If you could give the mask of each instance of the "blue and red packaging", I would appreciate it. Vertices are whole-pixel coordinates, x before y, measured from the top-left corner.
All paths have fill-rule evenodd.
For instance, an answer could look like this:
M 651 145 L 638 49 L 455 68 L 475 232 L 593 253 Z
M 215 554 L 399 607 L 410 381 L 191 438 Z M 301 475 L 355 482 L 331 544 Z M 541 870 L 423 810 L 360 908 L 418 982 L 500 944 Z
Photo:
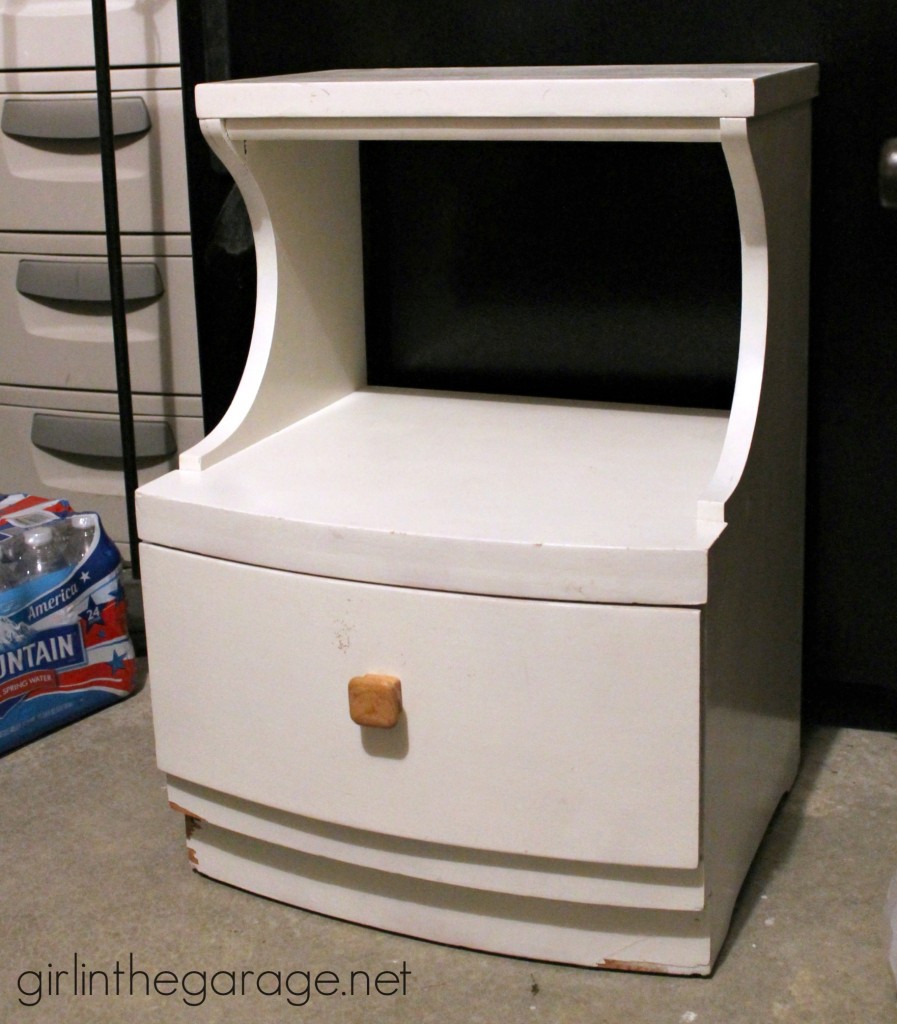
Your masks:
M 95 513 L 74 513 L 67 501 L 20 495 L 0 495 L 0 755 L 54 729 L 128 696 L 134 689 L 135 657 L 128 630 L 127 610 L 121 577 L 121 555 Z

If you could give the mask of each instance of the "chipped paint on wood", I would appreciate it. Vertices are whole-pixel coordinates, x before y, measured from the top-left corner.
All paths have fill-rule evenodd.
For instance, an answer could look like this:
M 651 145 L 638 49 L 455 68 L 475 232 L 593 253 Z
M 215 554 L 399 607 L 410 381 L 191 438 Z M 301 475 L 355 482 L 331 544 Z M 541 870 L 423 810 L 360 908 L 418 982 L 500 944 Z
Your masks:
M 176 802 L 169 800 L 168 803 L 171 809 L 186 816 L 186 817 L 191 818 L 198 822 L 203 820 L 200 816 L 176 803 Z
M 193 835 L 201 826 L 204 819 L 173 801 L 169 800 L 169 805 L 171 809 L 184 815 L 186 839 L 188 843 Z M 195 851 L 188 844 L 188 857 L 192 863 L 196 864 L 197 862 Z
M 630 972 L 631 973 L 646 973 L 668 975 L 676 974 L 677 972 L 665 966 L 656 964 L 633 961 L 627 961 L 611 959 L 607 959 L 598 962 L 596 966 L 606 969 Z

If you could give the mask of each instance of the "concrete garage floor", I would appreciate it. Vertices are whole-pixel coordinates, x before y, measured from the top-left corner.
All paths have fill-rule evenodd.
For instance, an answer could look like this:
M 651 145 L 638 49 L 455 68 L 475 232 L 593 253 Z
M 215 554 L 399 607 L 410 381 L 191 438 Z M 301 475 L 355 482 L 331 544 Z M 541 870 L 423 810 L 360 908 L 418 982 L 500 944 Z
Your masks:
M 191 872 L 185 853 L 182 817 L 168 810 L 161 774 L 155 769 L 148 687 L 133 698 L 0 758 L 0 1020 L 11 1022 L 179 1022 L 354 1021 L 636 1024 L 731 1024 L 766 1021 L 875 1024 L 897 1020 L 894 984 L 887 966 L 882 907 L 890 878 L 897 869 L 897 737 L 890 733 L 811 727 L 805 731 L 806 754 L 798 784 L 779 812 L 749 878 L 721 961 L 711 979 L 620 974 L 503 958 L 404 938 L 303 912 L 207 880 Z M 202 1001 L 202 975 L 190 976 L 192 994 L 147 995 L 139 974 L 134 996 L 127 992 L 130 956 L 134 970 L 150 974 L 229 971 L 336 972 L 365 971 L 390 994 L 312 996 L 305 1006 L 291 1006 L 285 995 L 207 995 Z M 122 995 L 83 995 L 47 990 L 48 965 L 71 972 L 75 955 L 86 970 L 124 971 Z M 294 1001 L 301 1002 L 301 976 L 293 975 Z

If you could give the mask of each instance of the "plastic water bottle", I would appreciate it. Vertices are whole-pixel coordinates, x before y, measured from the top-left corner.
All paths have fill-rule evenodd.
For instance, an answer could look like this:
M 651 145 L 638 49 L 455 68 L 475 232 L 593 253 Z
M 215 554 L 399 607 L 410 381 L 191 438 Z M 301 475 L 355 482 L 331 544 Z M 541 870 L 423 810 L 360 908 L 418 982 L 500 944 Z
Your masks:
M 65 544 L 65 550 L 67 561 L 73 565 L 78 564 L 89 552 L 93 543 L 97 527 L 97 520 L 95 515 L 91 513 L 77 513 L 62 522 L 66 523 Z
M 14 533 L 0 542 L 0 593 L 40 577 L 75 567 L 91 551 L 98 528 L 98 517 L 92 513 L 80 513 Z
M 58 523 L 53 523 L 29 529 L 22 536 L 24 548 L 21 560 L 22 568 L 22 575 L 25 580 L 36 578 L 66 568 L 69 564 Z
M 0 541 L 0 592 L 18 585 L 24 578 L 22 558 L 25 549 L 21 533 L 16 533 Z

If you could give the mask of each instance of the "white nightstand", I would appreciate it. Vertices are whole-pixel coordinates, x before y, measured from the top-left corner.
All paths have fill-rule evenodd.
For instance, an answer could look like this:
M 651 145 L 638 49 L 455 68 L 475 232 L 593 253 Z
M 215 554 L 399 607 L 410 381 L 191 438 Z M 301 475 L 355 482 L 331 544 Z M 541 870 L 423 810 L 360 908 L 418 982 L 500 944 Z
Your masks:
M 196 104 L 207 138 L 237 179 L 253 220 L 259 269 L 258 311 L 249 362 L 234 403 L 218 429 L 138 494 L 151 681 L 159 757 L 173 804 L 188 815 L 190 857 L 202 873 L 314 910 L 444 942 L 536 958 L 675 973 L 708 973 L 725 936 L 735 896 L 776 805 L 792 781 L 798 764 L 810 113 L 818 69 L 804 65 L 454 69 L 336 72 L 199 86 Z M 735 190 L 742 240 L 742 326 L 737 381 L 730 413 L 366 387 L 357 144 L 361 139 L 613 140 L 721 143 Z M 360 725 L 350 716 L 347 683 L 362 676 L 360 712 L 395 713 L 399 679 L 404 707 L 392 728 Z

